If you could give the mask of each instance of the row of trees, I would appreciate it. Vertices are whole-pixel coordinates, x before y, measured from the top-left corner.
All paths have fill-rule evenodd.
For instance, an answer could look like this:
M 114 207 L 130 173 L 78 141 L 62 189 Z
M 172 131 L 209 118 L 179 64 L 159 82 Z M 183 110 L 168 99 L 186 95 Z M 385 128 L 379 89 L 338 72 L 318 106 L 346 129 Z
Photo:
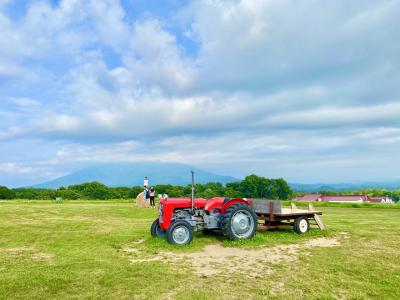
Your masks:
M 112 199 L 130 199 L 135 198 L 139 193 L 143 191 L 143 187 L 139 186 L 131 187 L 107 187 L 106 185 L 96 182 L 90 182 L 77 185 L 72 185 L 66 188 L 52 189 L 23 188 L 11 189 L 0 185 L 0 199 L 54 199 L 58 197 L 71 200 L 82 199 L 99 199 L 103 200 Z M 215 196 L 234 197 L 262 198 L 288 200 L 301 193 L 293 193 L 286 181 L 283 179 L 270 179 L 253 175 L 246 177 L 243 181 L 224 184 L 212 182 L 205 184 L 196 184 L 196 197 L 210 198 Z M 372 197 L 382 197 L 387 196 L 395 201 L 400 201 L 400 190 L 391 191 L 384 189 L 363 189 L 356 191 L 337 192 L 331 191 L 319 191 L 320 194 L 328 195 L 359 194 L 368 195 Z M 165 193 L 172 197 L 189 197 L 191 193 L 191 186 L 155 185 L 157 195 Z
M 144 189 L 140 186 L 132 187 L 109 187 L 98 182 L 92 182 L 76 185 L 72 185 L 67 188 L 63 187 L 56 189 L 21 188 L 9 189 L 6 187 L 0 187 L 0 199 L 54 199 L 58 197 L 74 200 L 79 199 L 99 199 L 103 200 L 110 199 L 118 199 L 135 198 Z M 205 184 L 196 184 L 196 197 L 210 198 L 215 196 L 234 197 L 263 198 L 288 200 L 293 196 L 292 190 L 284 179 L 270 179 L 253 175 L 246 177 L 243 181 L 224 184 L 213 182 Z M 156 193 L 161 194 L 165 193 L 172 197 L 189 197 L 191 193 L 191 185 L 182 186 L 164 185 L 155 185 Z

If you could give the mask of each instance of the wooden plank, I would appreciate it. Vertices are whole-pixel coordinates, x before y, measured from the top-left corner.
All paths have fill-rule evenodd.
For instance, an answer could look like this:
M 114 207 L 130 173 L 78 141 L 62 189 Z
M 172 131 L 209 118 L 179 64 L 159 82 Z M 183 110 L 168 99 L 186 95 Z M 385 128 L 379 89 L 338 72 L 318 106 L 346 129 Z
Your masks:
M 274 221 L 274 217 L 273 214 L 274 210 L 272 209 L 274 209 L 274 205 L 273 201 L 270 201 L 269 204 L 270 222 L 273 222 Z
M 318 214 L 314 214 L 314 219 L 316 222 L 318 226 L 321 230 L 325 230 L 325 226 L 323 222 L 322 221 L 322 220 Z
M 252 205 L 257 214 L 270 214 L 271 212 L 275 214 L 277 213 L 281 213 L 281 202 L 278 200 L 257 199 L 256 199 L 252 199 Z
M 306 215 L 312 216 L 317 213 L 318 214 L 322 214 L 322 212 L 318 211 L 310 211 L 303 209 L 297 209 L 296 211 L 292 211 L 292 209 L 290 208 L 282 208 L 281 211 L 281 213 L 275 213 L 275 215 L 288 216 L 293 215 L 293 216 L 297 215 L 301 215 L 308 216 Z
M 297 211 L 297 207 L 292 201 L 291 203 L 291 212 L 293 213 Z

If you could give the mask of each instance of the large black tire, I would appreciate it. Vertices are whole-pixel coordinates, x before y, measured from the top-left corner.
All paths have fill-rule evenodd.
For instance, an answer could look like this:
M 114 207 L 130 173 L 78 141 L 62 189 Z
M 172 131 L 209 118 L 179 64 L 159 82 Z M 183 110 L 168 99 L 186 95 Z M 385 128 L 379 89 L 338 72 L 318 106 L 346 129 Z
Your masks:
M 174 244 L 181 245 L 189 244 L 192 241 L 193 237 L 193 229 L 189 222 L 182 220 L 178 220 L 180 221 L 175 221 L 172 223 L 167 231 L 167 239 L 170 244 Z
M 163 230 L 161 228 L 159 224 L 159 220 L 157 219 L 155 220 L 154 220 L 151 226 L 150 232 L 153 237 L 164 237 L 166 234 L 167 233 Z
M 244 239 L 251 239 L 255 235 L 257 227 L 257 215 L 252 207 L 244 203 L 235 203 L 228 208 L 225 212 L 223 216 L 222 225 L 222 233 L 226 236 L 231 240 Z
M 294 228 L 295 232 L 299 234 L 303 234 L 307 232 L 309 229 L 309 223 L 308 218 L 304 217 L 297 217 L 294 222 Z

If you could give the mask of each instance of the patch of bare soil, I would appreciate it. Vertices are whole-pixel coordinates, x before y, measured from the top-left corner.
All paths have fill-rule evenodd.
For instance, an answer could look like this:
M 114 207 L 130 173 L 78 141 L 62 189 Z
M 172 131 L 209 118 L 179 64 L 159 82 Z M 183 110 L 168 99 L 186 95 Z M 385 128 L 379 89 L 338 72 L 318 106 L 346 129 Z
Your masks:
M 13 248 L 0 248 L 0 252 L 3 253 L 14 255 L 19 255 L 28 252 L 33 251 L 34 249 L 30 247 L 17 247 Z
M 140 252 L 139 249 L 128 246 L 124 246 L 122 249 L 122 251 L 126 252 L 127 253 L 138 253 Z
M 218 274 L 222 274 L 243 273 L 250 277 L 258 277 L 258 273 L 257 270 L 263 269 L 263 274 L 267 274 L 272 273 L 272 266 L 283 261 L 293 261 L 297 259 L 296 250 L 292 245 L 284 246 L 280 246 L 255 250 L 251 250 L 232 248 L 225 248 L 220 245 L 208 245 L 200 252 L 196 252 L 189 254 L 181 255 L 181 258 L 189 260 L 195 272 L 201 276 L 208 276 Z
M 347 232 L 339 232 L 340 237 L 345 239 L 349 239 L 350 238 L 350 234 Z
M 322 237 L 324 238 L 320 238 L 308 241 L 304 244 L 310 247 L 332 247 L 339 246 L 340 244 L 340 242 L 336 239 L 332 238 L 328 238 Z
M 54 255 L 49 253 L 35 253 L 32 255 L 32 259 L 35 260 L 50 260 L 55 257 L 54 256 Z
M 14 256 L 22 256 L 31 258 L 33 260 L 49 260 L 53 258 L 54 256 L 53 254 L 49 253 L 36 252 L 36 249 L 32 247 L 25 247 L 21 246 L 23 247 L 7 248 L 0 248 L 0 253 L 3 253 Z
M 270 292 L 273 294 L 277 294 L 283 291 L 284 289 L 284 282 L 275 282 L 271 287 Z
M 282 263 L 288 263 L 296 261 L 300 255 L 308 255 L 307 249 L 315 247 L 335 247 L 341 244 L 336 238 L 327 238 L 323 237 L 308 241 L 301 244 L 280 245 L 269 248 L 254 249 L 226 248 L 219 245 L 208 245 L 202 251 L 190 253 L 185 253 L 179 254 L 175 253 L 163 252 L 156 256 L 151 257 L 147 257 L 143 255 L 130 259 L 130 263 L 138 263 L 154 261 L 161 261 L 171 263 L 181 263 L 183 260 L 188 262 L 196 274 L 200 276 L 223 275 L 238 273 L 251 278 L 255 278 L 273 273 L 274 271 L 274 265 Z

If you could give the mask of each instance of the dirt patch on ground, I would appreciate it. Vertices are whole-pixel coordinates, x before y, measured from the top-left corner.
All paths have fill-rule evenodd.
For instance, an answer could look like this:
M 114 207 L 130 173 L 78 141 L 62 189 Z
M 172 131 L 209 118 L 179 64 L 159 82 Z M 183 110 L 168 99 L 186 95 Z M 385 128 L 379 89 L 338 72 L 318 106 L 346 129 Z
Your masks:
M 271 287 L 270 291 L 272 295 L 273 294 L 277 294 L 281 293 L 284 289 L 284 282 L 275 282 Z
M 0 248 L 0 253 L 4 253 L 8 255 L 15 256 L 19 256 L 29 258 L 33 260 L 50 260 L 55 257 L 54 256 L 53 254 L 49 253 L 37 252 L 36 248 L 30 247 L 17 247 L 13 248 Z
M 349 239 L 350 238 L 350 234 L 347 232 L 339 232 L 340 237 L 344 239 Z
M 200 252 L 195 252 L 190 254 L 180 255 L 183 259 L 189 260 L 195 272 L 201 276 L 208 276 L 222 273 L 226 274 L 239 273 L 244 273 L 251 277 L 258 277 L 258 272 L 255 271 L 263 268 L 263 274 L 268 274 L 272 272 L 273 265 L 285 261 L 292 261 L 297 260 L 296 249 L 293 245 L 281 246 L 256 250 L 250 250 L 234 248 L 226 248 L 219 245 L 208 245 Z
M 326 238 L 324 237 L 311 240 L 301 244 L 280 245 L 268 248 L 252 249 L 229 248 L 218 245 L 208 245 L 202 251 L 190 253 L 183 253 L 179 254 L 175 253 L 164 252 L 152 257 L 146 257 L 142 255 L 130 259 L 130 263 L 138 263 L 156 261 L 161 261 L 169 263 L 182 263 L 182 261 L 188 261 L 194 272 L 200 276 L 223 275 L 227 275 L 235 273 L 240 273 L 251 278 L 255 278 L 267 275 L 274 272 L 274 265 L 282 263 L 288 263 L 296 261 L 300 255 L 309 255 L 308 249 L 316 247 L 335 247 L 341 244 L 336 238 Z M 131 252 L 139 253 L 137 250 Z
M 123 246 L 122 251 L 126 252 L 127 253 L 140 253 L 140 250 L 136 248 L 131 247 L 126 245 L 127 246 Z
M 16 247 L 14 248 L 0 248 L 0 253 L 3 253 L 13 255 L 17 255 L 24 254 L 24 253 L 33 251 L 34 249 L 30 247 Z
M 324 238 L 313 239 L 315 240 L 310 240 L 305 243 L 306 246 L 313 247 L 332 247 L 339 246 L 340 244 L 340 243 L 337 239 L 331 238 L 326 238 L 322 237 Z
M 32 255 L 32 259 L 35 260 L 50 260 L 55 257 L 54 256 L 54 255 L 49 253 L 35 253 Z

